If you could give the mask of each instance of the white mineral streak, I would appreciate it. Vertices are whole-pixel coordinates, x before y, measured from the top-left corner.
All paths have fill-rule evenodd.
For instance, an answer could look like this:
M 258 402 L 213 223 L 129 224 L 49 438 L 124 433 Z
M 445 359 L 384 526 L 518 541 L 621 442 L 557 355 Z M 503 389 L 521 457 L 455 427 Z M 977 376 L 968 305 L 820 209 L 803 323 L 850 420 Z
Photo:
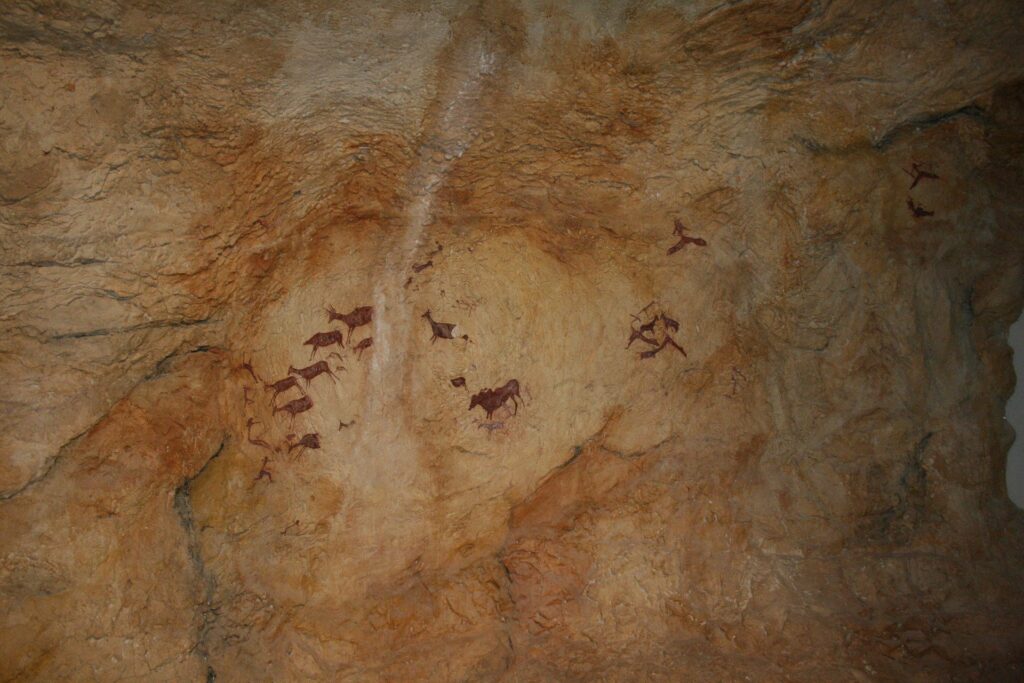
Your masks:
M 455 77 L 450 89 L 442 86 L 436 98 L 442 103 L 435 122 L 428 120 L 415 165 L 409 175 L 410 198 L 405 231 L 384 255 L 384 265 L 374 291 L 374 350 L 370 368 L 369 389 L 364 396 L 363 415 L 381 414 L 393 400 L 395 391 L 407 391 L 404 382 L 405 362 L 412 332 L 420 327 L 416 318 L 421 312 L 414 311 L 406 299 L 404 285 L 432 219 L 435 195 L 445 181 L 451 163 L 460 158 L 473 141 L 479 117 L 479 100 L 485 78 L 494 71 L 495 56 L 479 38 L 458 47 L 451 63 L 451 72 Z M 393 477 L 399 471 L 409 471 L 399 459 L 416 457 L 415 441 L 409 433 L 403 411 L 389 413 L 389 419 L 368 422 L 355 449 L 356 456 L 374 458 L 379 464 L 375 474 L 381 478 Z

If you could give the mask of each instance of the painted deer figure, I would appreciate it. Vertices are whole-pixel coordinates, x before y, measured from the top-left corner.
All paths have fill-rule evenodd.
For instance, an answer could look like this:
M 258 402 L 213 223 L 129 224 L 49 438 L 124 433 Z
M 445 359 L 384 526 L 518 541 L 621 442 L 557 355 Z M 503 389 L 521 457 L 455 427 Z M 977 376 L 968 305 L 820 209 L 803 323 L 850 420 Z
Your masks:
M 301 449 L 297 457 L 302 455 L 306 449 L 320 449 L 321 445 L 320 438 L 318 433 L 307 433 L 300 440 L 292 444 L 290 444 L 288 449 L 289 453 L 295 448 L 301 448 Z
M 274 383 L 269 383 L 264 385 L 266 390 L 274 392 L 271 398 L 271 404 L 273 404 L 279 394 L 284 392 L 293 387 L 299 388 L 300 391 L 303 391 L 301 387 L 298 383 L 298 378 L 292 375 L 290 375 Z
M 329 323 L 339 319 L 347 325 L 350 338 L 354 329 L 367 324 L 371 322 L 374 310 L 372 306 L 363 306 L 357 307 L 348 313 L 338 313 L 333 306 L 328 305 L 326 309 Z
M 321 360 L 307 367 L 301 368 L 295 368 L 289 365 L 288 372 L 292 375 L 297 375 L 302 377 L 306 382 L 307 388 L 314 378 L 322 374 L 327 374 L 333 381 L 337 381 L 337 376 L 332 372 L 325 360 Z
M 293 421 L 297 414 L 307 411 L 313 407 L 313 400 L 307 395 L 274 408 L 273 414 L 280 412 L 288 412 Z
M 361 358 L 361 353 L 373 346 L 373 337 L 367 337 L 359 342 L 354 348 L 357 355 L 357 360 Z
M 318 349 L 330 346 L 336 344 L 344 349 L 343 336 L 341 330 L 330 330 L 332 331 L 316 333 L 302 344 L 312 346 L 312 352 L 310 358 L 314 357 Z
M 431 311 L 427 310 L 421 317 L 425 318 L 429 323 L 431 327 L 432 333 L 431 343 L 434 343 L 438 338 L 451 339 L 455 338 L 453 334 L 456 324 L 438 322 L 433 320 L 431 315 Z M 468 335 L 462 335 L 461 338 L 468 341 Z

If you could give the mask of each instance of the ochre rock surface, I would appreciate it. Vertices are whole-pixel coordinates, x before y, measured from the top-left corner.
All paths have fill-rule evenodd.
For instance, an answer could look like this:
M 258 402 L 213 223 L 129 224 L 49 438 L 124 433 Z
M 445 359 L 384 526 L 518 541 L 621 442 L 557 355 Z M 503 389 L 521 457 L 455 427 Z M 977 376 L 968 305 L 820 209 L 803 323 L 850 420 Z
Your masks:
M 1024 11 L 1012 0 L 933 3 L 872 0 L 652 3 L 160 2 L 13 0 L 0 16 L 0 380 L 0 680 L 699 681 L 1022 680 L 1024 672 L 1024 517 L 1007 499 L 1002 474 L 1012 434 L 1002 415 L 1015 381 L 1005 333 L 1024 302 Z M 276 394 L 265 387 L 318 360 L 330 371 Z M 470 397 L 516 379 L 521 397 L 470 409 Z M 338 330 L 344 342 L 313 350 L 306 340 Z

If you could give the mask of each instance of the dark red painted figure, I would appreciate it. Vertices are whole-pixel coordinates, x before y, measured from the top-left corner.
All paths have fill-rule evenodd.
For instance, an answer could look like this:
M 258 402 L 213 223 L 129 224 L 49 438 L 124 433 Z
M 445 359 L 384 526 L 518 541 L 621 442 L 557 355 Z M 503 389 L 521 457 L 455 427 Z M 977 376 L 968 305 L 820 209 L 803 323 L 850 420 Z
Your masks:
M 640 355 L 640 359 L 647 359 L 652 358 L 669 345 L 673 346 L 685 356 L 687 355 L 684 349 L 674 341 L 672 337 L 666 334 L 665 338 L 657 348 L 642 352 Z
M 271 398 L 271 404 L 273 404 L 279 394 L 293 387 L 296 387 L 302 390 L 298 383 L 298 378 L 292 375 L 290 375 L 274 383 L 264 385 L 267 391 L 272 391 L 274 392 Z
M 293 444 L 290 444 L 288 449 L 289 453 L 295 448 L 301 448 L 298 456 L 302 455 L 306 449 L 320 449 L 321 445 L 320 438 L 318 433 L 309 433 L 304 435 L 301 439 Z
M 914 218 L 917 219 L 932 216 L 934 215 L 934 211 L 929 211 L 923 208 L 922 206 L 915 204 L 911 197 L 907 197 L 907 205 Z
M 255 482 L 257 482 L 264 478 L 268 479 L 270 483 L 273 483 L 273 479 L 272 474 L 266 467 L 269 461 L 269 457 L 265 457 L 262 464 L 258 474 L 254 479 Z
M 247 360 L 240 364 L 237 369 L 247 371 L 253 378 L 256 382 L 262 384 L 263 382 L 258 376 L 255 371 L 252 365 L 251 360 Z
M 277 451 L 269 443 L 262 439 L 253 439 L 251 432 L 252 426 L 259 423 L 254 417 L 249 417 L 247 421 L 247 441 L 252 444 L 265 448 L 272 451 Z
M 673 234 L 679 237 L 679 241 L 674 245 L 668 249 L 667 254 L 671 255 L 684 248 L 687 244 L 691 244 L 702 247 L 708 245 L 704 239 L 697 237 L 690 237 L 685 235 L 686 229 L 679 219 L 675 219 Z
M 466 388 L 466 381 L 464 377 L 460 376 L 451 379 L 450 381 L 453 387 L 458 388 Z
M 361 359 L 362 352 L 372 347 L 373 343 L 373 337 L 367 337 L 359 342 L 354 348 L 357 355 L 357 359 Z
M 289 374 L 301 376 L 306 382 L 307 388 L 312 380 L 316 377 L 322 374 L 327 374 L 333 381 L 337 380 L 337 376 L 332 372 L 325 360 L 321 360 L 307 367 L 301 368 L 296 368 L 289 366 L 288 370 Z
M 434 343 L 438 338 L 451 339 L 455 338 L 453 334 L 456 324 L 438 322 L 433 320 L 431 316 L 431 311 L 427 310 L 421 317 L 425 318 L 429 323 L 431 327 L 432 333 L 431 343 Z M 462 335 L 461 338 L 468 341 L 468 335 Z
M 911 170 L 904 169 L 904 172 L 912 178 L 912 182 L 909 189 L 914 189 L 919 182 L 924 179 L 930 179 L 939 180 L 941 177 L 922 168 L 923 165 L 916 162 L 911 163 Z
M 632 329 L 626 348 L 628 349 L 635 340 L 640 340 L 653 346 L 657 346 L 657 342 L 655 339 L 645 336 L 642 330 Z
M 470 412 L 478 404 L 485 412 L 488 420 L 492 414 L 501 407 L 511 398 L 514 405 L 514 414 L 517 414 L 518 405 L 517 400 L 522 400 L 520 393 L 520 385 L 516 379 L 511 379 L 504 385 L 496 389 L 485 389 L 472 396 L 469 408 Z
M 370 306 L 365 306 L 357 307 L 348 313 L 338 313 L 332 306 L 327 306 L 328 322 L 339 320 L 347 324 L 349 337 L 355 329 L 371 322 L 374 309 Z
M 336 344 L 344 349 L 343 336 L 341 330 L 333 330 L 328 332 L 322 332 L 314 334 L 310 339 L 306 340 L 303 345 L 312 345 L 311 359 L 314 357 L 318 349 L 330 346 Z
M 307 411 L 313 407 L 313 400 L 308 396 L 304 396 L 274 408 L 273 413 L 282 412 L 288 412 L 293 420 L 297 414 Z

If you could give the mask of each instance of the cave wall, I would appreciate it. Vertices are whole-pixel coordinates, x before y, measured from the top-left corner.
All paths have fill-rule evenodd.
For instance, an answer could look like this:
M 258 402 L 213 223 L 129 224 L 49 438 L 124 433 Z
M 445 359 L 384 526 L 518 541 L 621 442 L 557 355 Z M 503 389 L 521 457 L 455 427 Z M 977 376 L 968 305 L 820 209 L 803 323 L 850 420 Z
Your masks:
M 1023 302 L 1024 15 L 1016 2 L 835 2 L 387 3 L 11 2 L 0 19 L 2 292 L 0 468 L 0 670 L 4 680 L 847 680 L 1019 680 L 1024 666 L 1024 516 L 1006 497 L 1005 457 L 1014 435 L 1002 416 L 1015 382 L 1007 333 Z M 469 398 L 514 378 L 522 390 L 488 415 Z M 320 359 L 331 371 L 276 395 L 264 386 Z M 344 341 L 318 350 L 303 342 L 336 329 Z M 342 315 L 373 307 L 369 321 L 330 321 L 329 306 Z M 456 327 L 434 338 L 426 315 Z

